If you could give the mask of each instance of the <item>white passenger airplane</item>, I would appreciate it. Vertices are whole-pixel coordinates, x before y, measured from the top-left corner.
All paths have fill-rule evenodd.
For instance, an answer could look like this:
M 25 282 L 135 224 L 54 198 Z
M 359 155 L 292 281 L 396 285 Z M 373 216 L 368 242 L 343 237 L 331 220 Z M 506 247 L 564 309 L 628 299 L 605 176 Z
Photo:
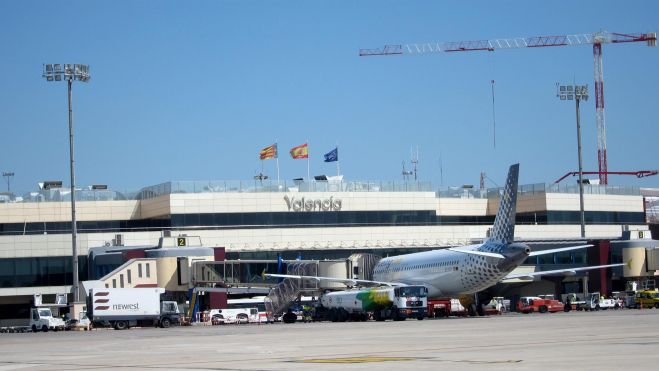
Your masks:
M 519 164 L 514 164 L 510 168 L 490 237 L 482 244 L 442 249 L 396 256 L 381 259 L 376 265 L 373 272 L 373 280 L 346 279 L 278 274 L 265 274 L 271 277 L 335 281 L 351 286 L 362 284 L 398 286 L 407 285 L 424 285 L 428 290 L 428 298 L 449 297 L 460 298 L 464 306 L 469 305 L 472 295 L 488 288 L 503 280 L 516 278 L 523 279 L 531 279 L 536 276 L 621 266 L 625 264 L 613 264 L 518 274 L 510 274 L 513 270 L 525 261 L 528 257 L 590 247 L 591 245 L 582 245 L 538 251 L 532 251 L 528 245 L 521 243 L 514 243 L 514 234 L 519 168 Z

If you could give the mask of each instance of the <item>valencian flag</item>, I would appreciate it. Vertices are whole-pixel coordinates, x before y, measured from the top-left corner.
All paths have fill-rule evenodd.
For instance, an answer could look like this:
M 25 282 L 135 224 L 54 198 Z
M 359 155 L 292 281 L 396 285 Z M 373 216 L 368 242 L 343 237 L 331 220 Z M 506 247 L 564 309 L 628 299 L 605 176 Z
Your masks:
M 324 162 L 334 162 L 338 161 L 338 147 L 325 154 L 324 155 Z
M 263 160 L 267 159 L 276 158 L 278 157 L 277 149 L 277 145 L 276 143 L 272 145 L 262 149 L 260 152 L 260 159 Z
M 301 159 L 308 158 L 308 147 L 307 142 L 303 144 L 298 146 L 291 149 L 290 152 L 292 158 L 295 159 Z

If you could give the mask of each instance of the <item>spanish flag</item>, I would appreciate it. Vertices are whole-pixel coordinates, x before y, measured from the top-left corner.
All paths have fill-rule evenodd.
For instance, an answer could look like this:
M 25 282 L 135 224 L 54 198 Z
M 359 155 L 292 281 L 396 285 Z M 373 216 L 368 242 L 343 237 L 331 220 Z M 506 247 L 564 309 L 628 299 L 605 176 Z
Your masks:
M 290 152 L 292 158 L 295 159 L 301 159 L 308 158 L 308 147 L 307 143 L 300 145 L 291 149 Z
M 276 158 L 278 157 L 277 150 L 277 145 L 276 143 L 272 145 L 265 148 L 260 151 L 260 159 L 263 160 L 267 159 Z

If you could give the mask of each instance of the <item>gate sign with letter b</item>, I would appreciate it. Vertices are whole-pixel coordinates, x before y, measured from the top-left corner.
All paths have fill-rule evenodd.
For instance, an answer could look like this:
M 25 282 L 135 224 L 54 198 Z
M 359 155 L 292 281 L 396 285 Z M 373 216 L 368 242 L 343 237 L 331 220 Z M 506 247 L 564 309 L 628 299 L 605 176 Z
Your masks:
M 182 237 L 178 237 L 180 238 L 177 238 L 177 245 L 178 247 L 182 247 L 186 246 L 186 238 Z

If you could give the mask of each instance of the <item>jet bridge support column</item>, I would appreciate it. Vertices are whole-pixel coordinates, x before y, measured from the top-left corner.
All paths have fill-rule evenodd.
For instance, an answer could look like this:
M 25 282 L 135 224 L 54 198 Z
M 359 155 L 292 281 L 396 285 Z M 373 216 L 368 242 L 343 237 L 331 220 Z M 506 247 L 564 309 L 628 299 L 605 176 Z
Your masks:
M 599 292 L 603 295 L 611 295 L 610 283 L 612 273 L 610 268 L 606 268 L 593 271 L 587 272 L 589 279 L 590 286 L 588 289 L 592 292 Z M 609 264 L 610 250 L 610 241 L 606 240 L 600 240 L 596 241 L 592 241 L 594 247 L 590 249 L 587 254 L 587 265 L 604 265 Z
M 609 268 L 607 269 L 599 269 L 594 273 L 598 276 L 599 282 L 599 292 L 610 297 L 611 293 L 610 287 L 611 275 L 611 269 Z M 599 260 L 598 264 L 602 265 L 609 264 L 610 248 L 610 241 L 601 240 L 597 245 L 599 253 Z
M 227 306 L 228 296 L 226 292 L 209 292 L 209 305 L 211 309 L 226 308 Z M 214 250 L 214 260 L 217 262 L 221 262 L 225 261 L 226 254 L 224 247 L 215 247 Z

